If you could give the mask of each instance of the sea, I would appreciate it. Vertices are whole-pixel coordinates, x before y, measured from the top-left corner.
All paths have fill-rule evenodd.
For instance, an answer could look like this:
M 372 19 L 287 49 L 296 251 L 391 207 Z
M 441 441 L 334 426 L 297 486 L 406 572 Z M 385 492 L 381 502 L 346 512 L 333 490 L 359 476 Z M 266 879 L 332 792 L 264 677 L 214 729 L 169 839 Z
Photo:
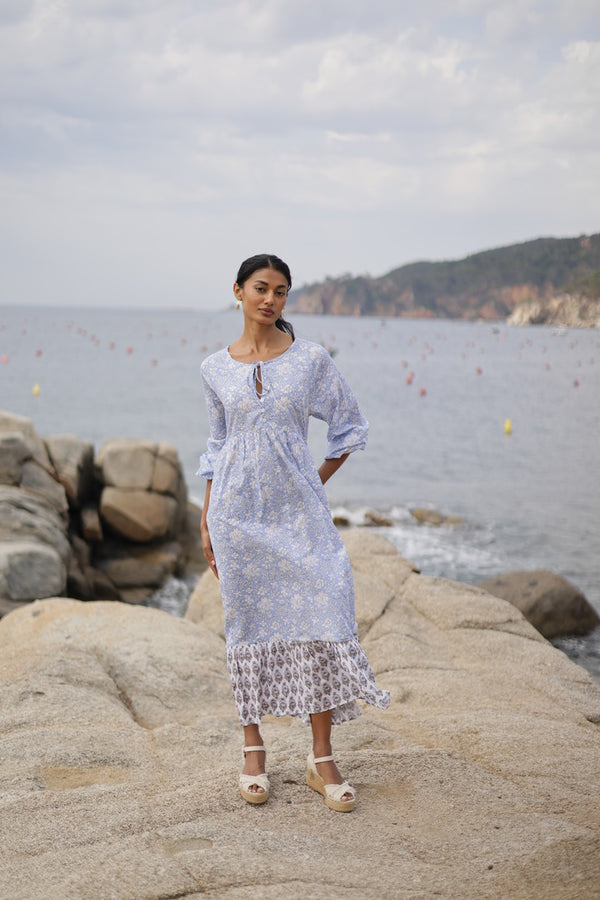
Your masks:
M 299 315 L 291 318 L 297 335 L 325 345 L 357 396 L 371 427 L 367 449 L 353 454 L 326 487 L 333 513 L 363 526 L 373 511 L 390 523 L 376 528 L 425 574 L 470 583 L 509 571 L 548 569 L 571 580 L 600 612 L 600 331 L 539 326 L 511 327 L 502 323 Z M 47 308 L 0 307 L 0 408 L 28 417 L 41 435 L 72 433 L 99 446 L 110 437 L 130 437 L 172 442 L 178 450 L 192 501 L 202 504 L 205 482 L 194 475 L 207 441 L 208 429 L 199 369 L 202 358 L 234 341 L 241 331 L 241 314 L 235 310 Z M 600 680 L 600 631 L 587 636 L 560 638 L 555 644 Z M 457 524 L 419 525 L 410 509 L 424 507 L 461 520 Z M 308 439 L 316 461 L 321 460 L 326 443 L 326 425 L 315 420 Z M 173 612 L 188 586 L 177 584 L 152 602 Z

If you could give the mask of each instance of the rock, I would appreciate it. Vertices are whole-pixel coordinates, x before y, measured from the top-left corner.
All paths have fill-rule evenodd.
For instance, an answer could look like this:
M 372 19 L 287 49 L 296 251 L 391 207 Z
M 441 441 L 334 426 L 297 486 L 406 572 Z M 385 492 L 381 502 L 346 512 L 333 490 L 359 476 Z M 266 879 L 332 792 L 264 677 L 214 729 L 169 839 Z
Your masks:
M 21 472 L 23 464 L 26 460 L 31 458 L 31 451 L 24 436 L 19 432 L 0 432 L 0 484 L 19 485 L 21 478 Z
M 25 462 L 22 467 L 20 487 L 28 490 L 42 497 L 55 507 L 59 514 L 66 520 L 68 509 L 67 497 L 63 486 L 43 467 L 37 461 L 32 459 Z
M 598 893 L 600 885 L 600 787 L 597 780 L 600 689 L 585 672 L 546 642 L 512 605 L 476 588 L 417 575 L 381 535 L 353 529 L 344 534 L 358 578 L 357 611 L 365 626 L 363 642 L 381 686 L 392 690 L 392 704 L 387 713 L 367 707 L 362 718 L 334 731 L 335 751 L 341 770 L 358 789 L 358 810 L 347 817 L 331 813 L 303 783 L 308 731 L 300 722 L 268 718 L 261 729 L 268 747 L 272 797 L 260 810 L 243 804 L 237 790 L 241 735 L 225 669 L 223 640 L 208 628 L 149 608 L 65 600 L 47 600 L 13 612 L 0 622 L 0 798 L 1 896 L 17 900 L 95 900 L 100 896 L 139 900 L 160 897 L 354 897 L 369 900 L 398 896 L 479 898 L 534 897 L 538 900 L 569 900 Z M 386 598 L 367 618 L 360 609 L 364 593 L 360 584 Z M 219 587 L 211 574 L 205 584 Z
M 364 515 L 364 524 L 369 526 L 390 527 L 394 525 L 393 519 L 373 510 L 367 510 Z
M 585 291 L 575 290 L 573 291 L 562 291 L 548 298 L 536 300 L 529 300 L 525 299 L 518 304 L 508 318 L 507 323 L 511 325 L 527 325 L 536 324 L 553 325 L 561 327 L 600 327 L 600 298 L 586 295 Z
M 171 497 L 142 490 L 129 490 L 112 487 L 105 487 L 102 493 L 100 503 L 100 514 L 103 520 L 120 535 L 132 541 L 143 543 L 174 536 L 176 530 L 177 502 Z
M 411 515 L 420 523 L 424 523 L 437 526 L 442 524 L 445 518 L 439 511 L 425 508 L 414 508 L 410 510 Z
M 83 568 L 88 567 L 91 563 L 91 550 L 86 541 L 73 534 L 70 539 L 71 547 L 73 551 L 73 554 L 78 564 Z
M 0 434 L 9 432 L 18 433 L 22 436 L 29 450 L 29 458 L 33 458 L 42 466 L 50 471 L 51 465 L 50 460 L 44 443 L 35 430 L 31 421 L 25 417 L 5 411 L 0 411 Z
M 118 488 L 144 490 L 169 495 L 177 499 L 181 494 L 183 475 L 176 448 L 167 442 L 156 443 L 149 441 L 129 439 L 109 440 L 100 448 L 95 463 L 98 478 L 104 485 Z
M 339 514 L 333 516 L 333 521 L 335 526 L 339 528 L 346 528 L 350 526 L 350 519 L 346 516 Z
M 89 505 L 82 506 L 80 517 L 81 529 L 82 534 L 86 541 L 93 543 L 100 543 L 103 539 L 103 531 L 99 513 L 97 507 Z
M 56 549 L 66 567 L 71 552 L 66 533 L 66 522 L 60 513 L 44 497 L 13 486 L 0 485 L 0 541 L 39 541 Z
M 119 588 L 150 587 L 159 587 L 171 574 L 181 571 L 182 563 L 182 548 L 176 541 L 151 547 L 127 547 L 113 548 L 114 555 L 96 560 L 96 566 L 101 571 Z
M 120 589 L 120 595 L 122 602 L 133 605 L 144 605 L 151 595 L 152 591 L 150 588 L 137 586 L 138 587 L 124 588 Z
M 176 448 L 172 445 L 167 443 L 162 442 L 158 445 L 150 489 L 159 493 L 165 493 L 175 497 L 177 496 L 180 484 L 182 472 Z
M 62 592 L 66 585 L 66 568 L 57 552 L 51 547 L 38 542 L 15 541 L 0 543 L 0 596 L 10 601 L 25 602 L 40 598 L 50 597 Z
M 150 441 L 127 439 L 105 441 L 96 457 L 95 464 L 99 480 L 105 485 L 120 488 L 137 489 L 146 491 L 150 490 L 154 472 L 157 444 Z
M 69 562 L 67 569 L 66 593 L 70 598 L 74 598 L 82 600 L 88 600 L 95 599 L 91 593 L 91 586 L 83 568 L 74 555 Z
M 68 506 L 64 489 L 57 480 L 45 447 L 29 420 L 4 412 L 0 412 L 0 615 L 10 612 L 14 605 L 58 594 L 65 589 L 71 550 L 67 537 L 68 517 Z
M 477 586 L 509 602 L 519 609 L 530 623 L 546 638 L 567 634 L 586 634 L 600 624 L 600 617 L 579 589 L 566 579 L 561 576 L 545 570 L 511 572 L 489 579 L 477 582 Z
M 93 567 L 85 567 L 84 573 L 89 589 L 89 593 L 82 599 L 91 600 L 121 600 L 121 594 L 105 573 Z
M 71 545 L 74 551 L 67 568 L 67 592 L 69 597 L 85 600 L 111 599 L 120 600 L 121 595 L 109 578 L 91 565 L 91 551 L 89 545 L 75 535 L 71 535 Z
M 22 608 L 24 604 L 22 601 L 12 601 L 0 596 L 0 618 L 9 614 L 14 611 Z M 0 584 L 2 580 L 2 576 L 0 574 Z
M 179 538 L 182 544 L 185 558 L 185 565 L 186 571 L 190 574 L 202 574 L 207 568 L 207 563 L 202 550 L 200 525 L 202 512 L 201 508 L 192 502 L 186 503 L 186 521 Z
M 49 436 L 45 438 L 46 447 L 57 474 L 58 480 L 65 490 L 68 500 L 72 507 L 79 508 L 92 491 L 94 480 L 94 449 L 92 444 L 81 440 L 76 436 L 67 434 Z
M 398 589 L 415 570 L 413 564 L 403 558 L 387 540 L 381 536 L 370 533 L 362 534 L 357 528 L 344 533 L 342 539 L 351 558 L 354 576 L 355 592 L 355 612 L 361 642 L 375 621 L 382 615 Z M 373 568 L 374 558 L 378 563 L 376 573 Z
M 224 615 L 219 582 L 211 570 L 207 569 L 199 579 L 195 588 L 191 594 L 185 614 L 185 618 L 197 624 L 207 627 L 224 639 Z
M 451 525 L 460 524 L 464 521 L 461 517 L 455 516 L 447 516 L 436 510 L 432 509 L 417 507 L 409 511 L 418 522 L 437 526 L 444 524 Z
M 23 487 L 45 498 L 62 513 L 67 513 L 66 498 L 64 490 L 55 478 L 55 473 L 43 443 L 36 433 L 29 419 L 0 412 L 0 484 Z M 11 426 L 16 430 L 10 431 Z

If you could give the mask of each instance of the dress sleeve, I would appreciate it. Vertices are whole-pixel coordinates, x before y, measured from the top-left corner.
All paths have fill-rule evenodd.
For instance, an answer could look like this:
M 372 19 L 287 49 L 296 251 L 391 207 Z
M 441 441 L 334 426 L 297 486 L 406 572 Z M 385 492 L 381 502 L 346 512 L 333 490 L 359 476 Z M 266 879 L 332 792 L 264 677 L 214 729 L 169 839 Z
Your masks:
M 207 451 L 200 457 L 199 466 L 196 475 L 212 481 L 214 467 L 218 454 L 224 444 L 226 436 L 226 420 L 223 406 L 215 391 L 208 383 L 203 373 L 202 375 L 203 385 L 206 401 L 210 436 L 207 443 Z
M 357 401 L 349 386 L 333 362 L 328 352 L 324 348 L 316 363 L 316 376 L 311 394 L 310 415 L 326 421 L 328 425 L 326 459 L 338 458 L 345 454 L 361 449 L 366 446 L 369 426 L 367 421 L 360 411 Z

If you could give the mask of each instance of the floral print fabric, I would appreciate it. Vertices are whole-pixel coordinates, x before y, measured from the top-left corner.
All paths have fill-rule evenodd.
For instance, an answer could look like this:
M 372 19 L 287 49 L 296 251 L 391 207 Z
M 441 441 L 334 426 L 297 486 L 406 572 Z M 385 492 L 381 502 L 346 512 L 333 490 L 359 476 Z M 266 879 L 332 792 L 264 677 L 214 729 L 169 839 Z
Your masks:
M 359 716 L 357 697 L 385 709 L 389 704 L 389 694 L 376 688 L 374 677 L 358 640 L 355 618 L 353 577 L 348 557 L 331 516 L 326 495 L 307 444 L 309 417 L 314 416 L 328 422 L 327 459 L 365 448 L 368 426 L 353 395 L 324 347 L 298 338 L 281 356 L 264 362 L 248 364 L 235 361 L 225 348 L 204 360 L 201 369 L 209 417 L 210 436 L 206 453 L 201 457 L 198 474 L 212 480 L 207 522 L 217 566 L 224 609 L 228 667 L 240 720 L 244 725 L 260 721 L 262 714 L 296 715 L 306 720 L 310 713 L 332 709 L 335 723 Z M 256 380 L 262 381 L 262 396 L 257 395 Z

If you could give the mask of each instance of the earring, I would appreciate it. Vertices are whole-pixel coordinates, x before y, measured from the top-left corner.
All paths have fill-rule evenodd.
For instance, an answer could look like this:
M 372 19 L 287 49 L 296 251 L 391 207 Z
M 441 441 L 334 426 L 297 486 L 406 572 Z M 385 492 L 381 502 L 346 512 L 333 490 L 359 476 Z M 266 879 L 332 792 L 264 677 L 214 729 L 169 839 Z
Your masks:
M 242 302 L 238 297 L 236 300 L 236 308 L 237 310 L 241 309 L 242 303 Z

